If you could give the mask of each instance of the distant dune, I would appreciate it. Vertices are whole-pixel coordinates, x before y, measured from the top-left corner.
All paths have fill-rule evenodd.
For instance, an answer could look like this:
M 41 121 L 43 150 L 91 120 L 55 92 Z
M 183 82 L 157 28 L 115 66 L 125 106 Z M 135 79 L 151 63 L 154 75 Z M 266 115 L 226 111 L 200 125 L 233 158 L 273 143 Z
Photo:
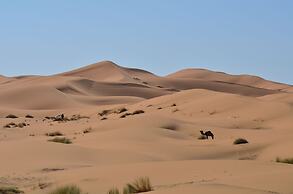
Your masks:
M 163 77 L 143 70 L 122 67 L 110 61 L 105 61 L 71 71 L 51 76 L 38 76 L 0 77 L 0 153 L 1 157 L 0 174 L 0 186 L 16 186 L 27 193 L 34 194 L 47 194 L 56 187 L 71 184 L 77 185 L 90 194 L 105 193 L 114 186 L 121 188 L 139 176 L 148 176 L 154 186 L 154 194 L 202 193 L 211 194 L 217 193 L 246 194 L 292 193 L 293 165 L 275 162 L 277 158 L 288 159 L 293 158 L 293 123 L 293 87 L 289 85 L 265 80 L 259 77 L 246 75 L 232 75 L 200 69 L 188 69 Z M 206 131 L 211 130 L 216 139 L 206 139 L 201 135 L 200 130 Z M 247 140 L 247 144 L 234 144 L 235 140 L 241 138 Z
M 52 76 L 25 76 L 10 78 L 0 77 L 0 88 L 2 91 L 0 95 L 0 103 L 5 107 L 9 107 L 17 109 L 55 109 L 69 107 L 76 107 L 91 104 L 94 97 L 97 105 L 101 102 L 99 97 L 116 97 L 121 96 L 127 103 L 126 96 L 133 97 L 137 97 L 141 99 L 147 99 L 155 97 L 178 92 L 183 90 L 196 89 L 203 89 L 247 96 L 261 96 L 278 93 L 282 90 L 289 90 L 290 86 L 267 81 L 261 78 L 250 76 L 235 76 L 203 70 L 184 70 L 165 77 L 160 77 L 144 70 L 121 67 L 114 63 L 109 61 L 104 61 L 75 70 Z M 30 100 L 36 98 L 40 101 L 32 105 Z M 107 101 L 108 104 L 117 104 L 117 98 L 115 98 L 115 102 Z M 40 98 L 42 96 L 50 96 L 50 99 Z

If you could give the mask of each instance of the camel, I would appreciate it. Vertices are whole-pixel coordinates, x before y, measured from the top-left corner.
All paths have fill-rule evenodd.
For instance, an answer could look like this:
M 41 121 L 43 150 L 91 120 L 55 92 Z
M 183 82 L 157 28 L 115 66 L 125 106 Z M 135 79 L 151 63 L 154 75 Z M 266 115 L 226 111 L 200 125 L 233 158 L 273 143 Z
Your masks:
M 211 136 L 213 140 L 214 138 L 214 134 L 210 131 L 203 132 L 202 129 L 200 132 L 202 135 L 207 137 L 207 140 L 209 136 Z

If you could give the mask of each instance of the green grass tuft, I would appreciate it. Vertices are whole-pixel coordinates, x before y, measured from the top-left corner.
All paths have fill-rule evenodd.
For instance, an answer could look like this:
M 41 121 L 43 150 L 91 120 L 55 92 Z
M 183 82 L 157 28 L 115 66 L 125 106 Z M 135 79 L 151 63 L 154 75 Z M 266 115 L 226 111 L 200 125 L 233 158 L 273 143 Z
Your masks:
M 74 185 L 68 185 L 70 186 L 65 186 L 58 188 L 48 194 L 82 194 L 82 192 L 80 188 Z

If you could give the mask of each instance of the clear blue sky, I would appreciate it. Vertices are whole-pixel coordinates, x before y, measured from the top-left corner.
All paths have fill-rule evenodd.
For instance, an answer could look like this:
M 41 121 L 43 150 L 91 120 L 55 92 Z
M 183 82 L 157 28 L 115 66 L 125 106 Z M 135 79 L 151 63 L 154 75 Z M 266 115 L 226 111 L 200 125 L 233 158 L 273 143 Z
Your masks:
M 8 75 L 31 74 L 39 74 L 46 75 L 69 70 L 103 60 L 111 60 L 121 65 L 146 69 L 160 75 L 164 75 L 186 67 L 199 67 L 222 71 L 235 74 L 253 74 L 277 81 L 293 84 L 293 1 L 289 0 L 151 0 L 8 0 L 0 0 L 0 74 Z

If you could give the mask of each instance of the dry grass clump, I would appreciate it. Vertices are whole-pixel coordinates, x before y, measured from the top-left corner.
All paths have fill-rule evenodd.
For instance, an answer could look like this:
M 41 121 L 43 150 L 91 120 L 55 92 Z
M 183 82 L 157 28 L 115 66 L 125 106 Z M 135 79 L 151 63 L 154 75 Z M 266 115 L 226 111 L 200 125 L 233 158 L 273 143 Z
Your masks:
M 0 187 L 0 194 L 23 194 L 24 192 L 20 190 L 16 187 Z
M 28 125 L 25 123 L 19 123 L 17 126 L 17 127 L 22 128 Z
M 16 115 L 10 114 L 6 116 L 6 118 L 10 118 L 13 119 L 18 118 Z
M 106 193 L 109 194 L 120 194 L 119 189 L 117 188 L 113 188 L 111 189 Z
M 3 126 L 5 128 L 13 128 L 17 127 L 17 124 L 13 123 L 15 122 L 10 122 L 12 123 L 9 123 Z
M 90 127 L 83 130 L 83 132 L 84 134 L 92 132 L 93 129 Z
M 65 186 L 58 188 L 48 194 L 82 194 L 82 192 L 80 188 L 74 185 L 68 185 L 70 186 Z
M 293 164 L 293 158 L 284 158 L 284 159 L 277 157 L 276 160 L 276 162 L 280 163 Z
M 13 122 L 12 122 L 10 123 L 9 123 L 3 126 L 5 128 L 16 128 L 17 127 L 22 128 L 28 125 L 25 123 L 21 123 L 17 124 Z
M 110 114 L 115 114 L 113 113 L 118 114 L 120 114 L 124 112 L 129 111 L 124 107 L 121 108 L 109 110 L 104 110 L 100 113 L 97 114 L 102 117 L 105 116 L 109 115 Z
M 239 138 L 237 139 L 232 143 L 236 145 L 241 144 L 245 144 L 249 143 L 246 139 L 242 138 Z
M 28 114 L 28 115 L 25 116 L 25 118 L 34 118 L 34 116 Z
M 63 136 L 63 134 L 62 133 L 58 131 L 56 131 L 52 132 L 46 133 L 46 136 L 54 137 L 55 136 Z
M 141 177 L 137 179 L 132 183 L 129 183 L 124 187 L 123 192 L 124 194 L 128 194 L 139 193 L 148 192 L 153 190 L 153 188 L 148 177 Z
M 121 114 L 120 118 L 124 118 L 130 115 L 133 115 L 130 113 L 126 113 L 122 115 Z
M 83 116 L 79 114 L 75 115 L 72 115 L 72 117 L 68 119 L 71 121 L 74 121 L 82 119 L 87 119 L 91 118 L 87 116 Z
M 72 141 L 69 139 L 65 137 L 56 137 L 56 138 L 48 140 L 49 142 L 53 142 L 67 144 L 72 144 Z
M 137 110 L 133 112 L 132 115 L 141 114 L 145 113 L 145 111 L 141 110 Z

